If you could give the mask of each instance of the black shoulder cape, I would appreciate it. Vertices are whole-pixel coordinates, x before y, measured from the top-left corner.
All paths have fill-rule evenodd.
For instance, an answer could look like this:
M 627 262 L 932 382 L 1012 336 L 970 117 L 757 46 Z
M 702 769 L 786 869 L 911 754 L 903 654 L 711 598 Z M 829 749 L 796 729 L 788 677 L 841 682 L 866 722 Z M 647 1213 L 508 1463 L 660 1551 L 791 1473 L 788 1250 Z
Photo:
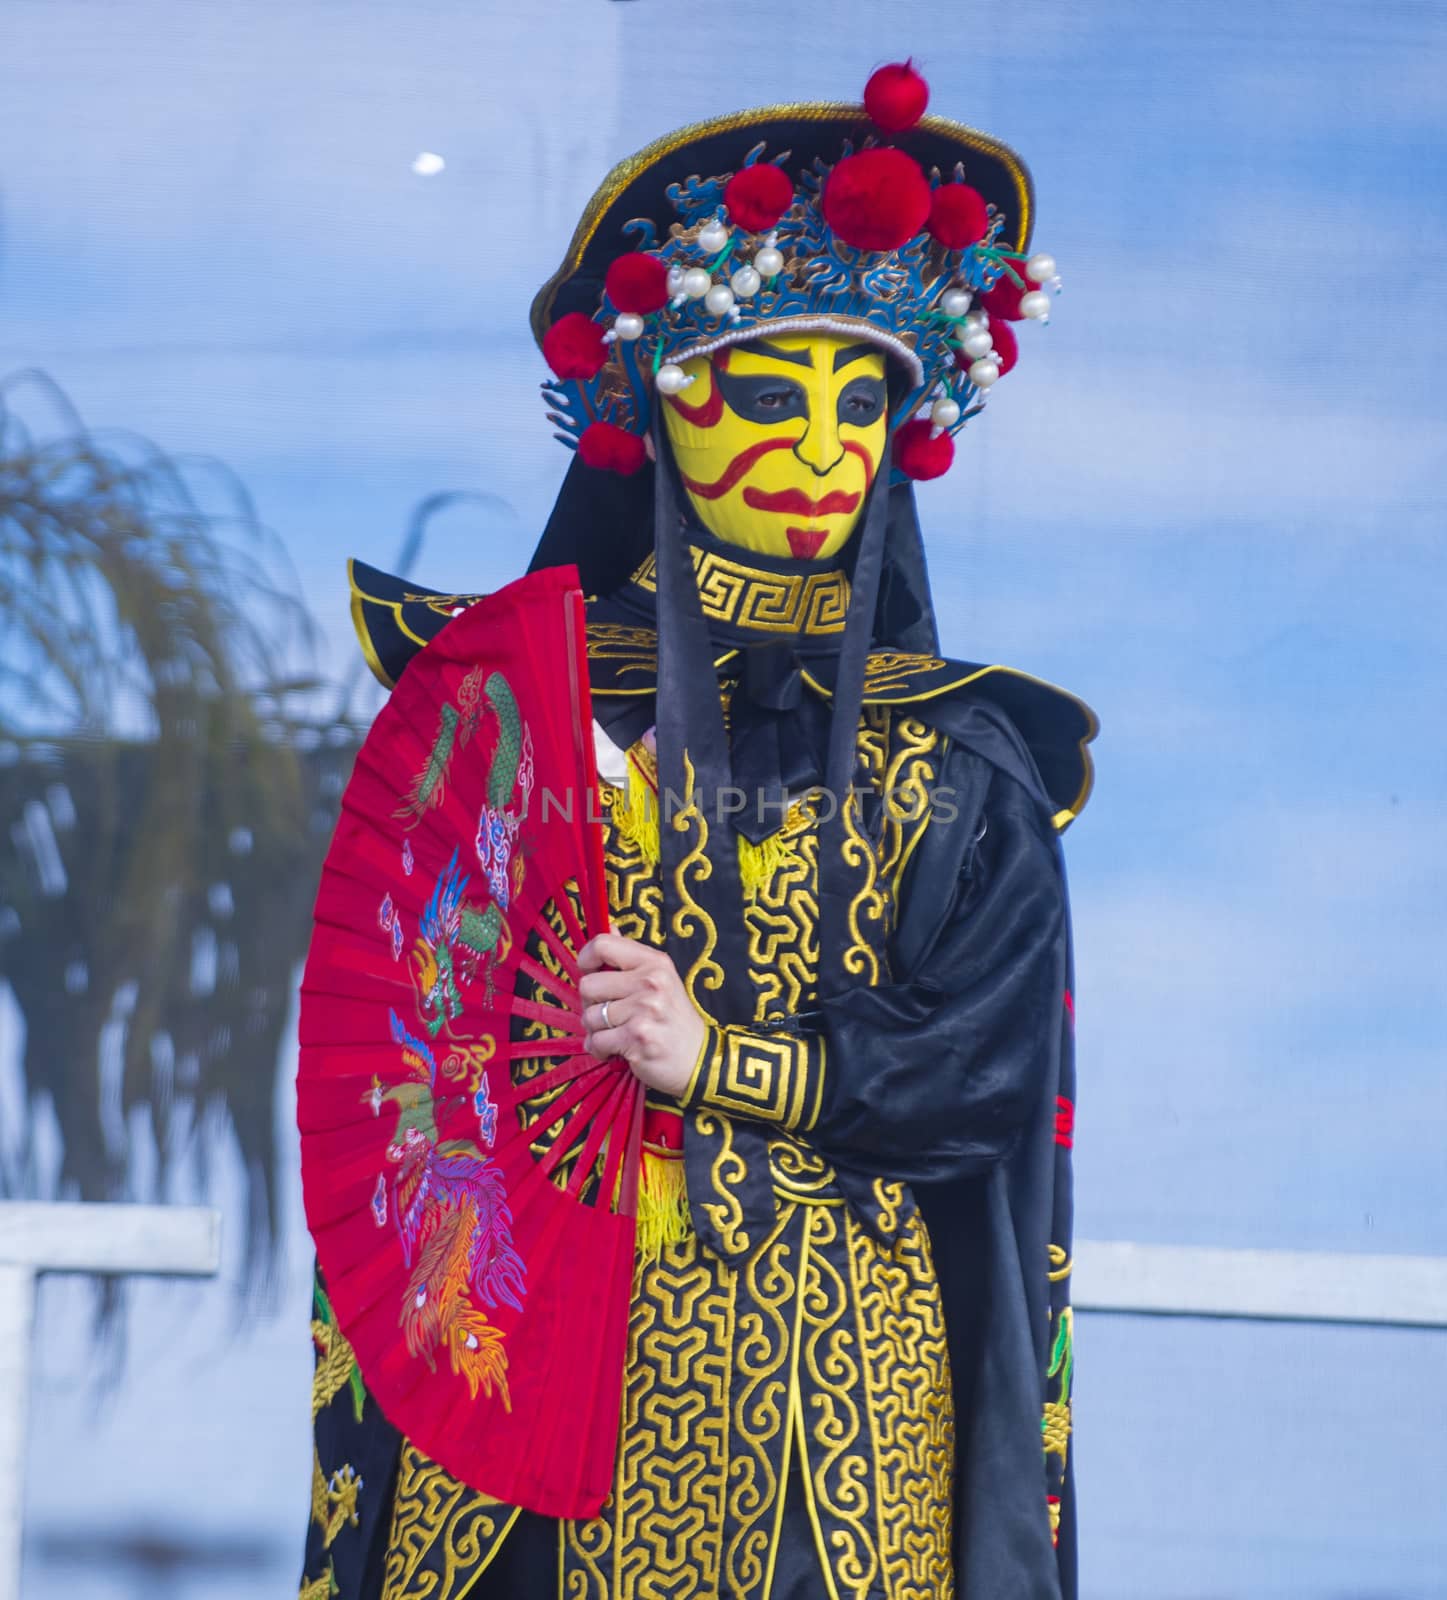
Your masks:
M 1058 838 L 1089 798 L 1095 717 L 1075 696 L 1012 669 L 893 648 L 869 655 L 864 703 L 909 706 L 949 739 L 943 776 L 960 814 L 955 823 L 928 828 L 909 866 L 894 944 L 891 983 L 822 999 L 801 1021 L 828 1034 L 831 1060 L 852 1064 L 831 1086 L 816 1142 L 841 1169 L 885 1171 L 910 1183 L 930 1230 L 945 1309 L 956 1391 L 957 1571 L 960 1600 L 1074 1600 L 1077 1591 L 1069 1400 L 1072 1362 L 1069 1283 L 1072 1219 L 1071 1156 L 1074 1120 L 1073 977 L 1068 910 Z M 589 602 L 589 654 L 595 713 L 616 739 L 633 738 L 653 720 L 658 658 L 650 620 L 612 597 Z M 368 663 L 383 685 L 393 686 L 411 658 L 477 596 L 426 590 L 355 561 L 350 564 L 353 616 Z M 797 660 L 811 699 L 826 703 L 832 690 L 829 657 Z M 721 679 L 743 675 L 750 646 L 724 638 L 715 660 Z M 1050 1502 L 1056 1538 L 1038 1508 L 1042 1493 Z
M 1066 691 L 1014 668 L 948 659 L 916 651 L 882 650 L 870 655 L 864 689 L 864 704 L 915 705 L 920 716 L 956 740 L 964 740 L 1026 787 L 1039 790 L 1057 828 L 1063 830 L 1082 811 L 1094 780 L 1089 747 L 1099 728 L 1090 707 Z M 392 688 L 408 662 L 459 612 L 481 596 L 432 591 L 354 560 L 349 562 L 352 618 L 368 665 L 384 687 Z M 652 700 L 657 686 L 656 637 L 646 617 L 612 596 L 588 601 L 590 679 L 600 721 L 611 728 L 629 720 L 622 702 Z M 833 658 L 823 655 L 804 663 L 805 684 L 823 699 L 832 691 Z M 725 677 L 748 648 L 742 640 L 718 653 L 715 664 Z

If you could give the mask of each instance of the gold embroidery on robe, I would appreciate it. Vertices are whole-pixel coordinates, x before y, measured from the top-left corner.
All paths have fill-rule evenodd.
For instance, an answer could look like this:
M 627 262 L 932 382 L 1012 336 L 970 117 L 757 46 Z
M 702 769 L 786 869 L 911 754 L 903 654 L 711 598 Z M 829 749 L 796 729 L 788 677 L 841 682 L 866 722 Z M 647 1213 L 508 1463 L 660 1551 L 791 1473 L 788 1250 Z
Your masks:
M 878 1179 L 869 1223 L 893 1244 L 883 1245 L 844 1202 L 828 1162 L 777 1122 L 769 1126 L 768 1158 L 776 1208 L 773 1228 L 736 1267 L 716 1259 L 692 1233 L 638 1263 L 630 1319 L 629 1351 L 615 1486 L 599 1518 L 562 1524 L 558 1600 L 762 1600 L 771 1579 L 788 1461 L 795 1450 L 830 1600 L 952 1600 L 952 1404 L 943 1311 L 923 1220 L 907 1206 L 904 1185 Z M 923 723 L 871 706 L 861 721 L 860 747 L 883 806 L 869 834 L 856 816 L 846 833 L 858 884 L 850 912 L 851 949 L 863 981 L 884 981 L 900 878 L 928 818 L 927 792 L 940 755 L 938 739 Z M 747 958 L 760 1022 L 804 1008 L 812 997 L 818 960 L 817 835 L 812 811 L 783 864 L 746 904 Z M 425 1536 L 433 1546 L 477 1499 L 409 1448 L 399 1482 L 389 1567 Z M 620 932 L 661 945 L 663 913 L 656 854 L 614 828 L 607 839 L 608 896 Z M 727 1242 L 744 1224 L 735 1189 L 744 1171 L 727 1113 L 711 1105 L 697 1111 L 721 1137 L 707 1196 L 695 1196 Z M 473 1576 L 454 1563 L 435 1587 L 389 1587 L 384 1600 L 460 1600 Z M 683 873 L 704 871 L 704 818 L 686 805 L 674 821 L 688 836 Z M 710 937 L 690 979 L 706 1010 L 716 942 Z M 477 1515 L 507 1515 L 479 1503 Z
M 460 1484 L 408 1443 L 404 1443 L 399 1466 L 381 1600 L 461 1600 L 479 1579 L 518 1514 L 516 1510 Z
M 332 1566 L 329 1562 L 327 1570 L 314 1580 L 304 1580 L 300 1586 L 298 1600 L 330 1600 L 338 1591 Z
M 318 1279 L 314 1287 L 314 1301 L 319 1315 L 312 1320 L 311 1331 L 316 1353 L 311 1396 L 311 1413 L 314 1426 L 319 1413 L 345 1388 L 350 1387 L 355 1413 L 360 1420 L 362 1401 L 361 1381 L 353 1349 L 334 1319 L 329 1302 Z M 324 1469 L 314 1442 L 311 1484 L 311 1518 L 323 1531 L 323 1548 L 329 1550 L 345 1526 L 359 1527 L 358 1499 L 365 1483 L 348 1462 L 329 1473 Z M 330 1579 L 329 1574 L 312 1582 L 310 1588 Z

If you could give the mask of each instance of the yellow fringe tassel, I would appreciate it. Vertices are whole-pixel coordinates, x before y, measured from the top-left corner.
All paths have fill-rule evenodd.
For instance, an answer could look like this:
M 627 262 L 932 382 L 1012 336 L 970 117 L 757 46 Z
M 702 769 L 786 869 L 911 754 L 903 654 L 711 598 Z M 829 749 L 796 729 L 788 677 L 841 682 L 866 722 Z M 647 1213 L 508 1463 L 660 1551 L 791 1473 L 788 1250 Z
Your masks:
M 768 836 L 756 844 L 739 835 L 738 848 L 741 884 L 746 897 L 753 900 L 769 885 L 775 874 L 797 859 L 797 852 L 793 843 L 780 832 Z
M 663 1157 L 645 1145 L 642 1155 L 636 1226 L 636 1254 L 640 1260 L 657 1260 L 665 1244 L 677 1243 L 687 1239 L 691 1230 L 682 1155 L 676 1152 Z
M 612 790 L 611 812 L 614 830 L 620 838 L 636 848 L 650 865 L 656 865 L 660 857 L 657 798 L 651 787 L 636 768 L 630 753 L 628 778 L 625 787 Z
M 612 790 L 611 811 L 613 827 L 619 838 L 636 848 L 649 866 L 656 866 L 660 858 L 658 804 L 655 792 L 640 772 L 630 770 L 626 788 Z M 756 844 L 741 836 L 737 840 L 741 884 L 746 897 L 752 901 L 767 887 L 776 874 L 798 861 L 798 852 L 790 831 L 805 818 L 802 802 L 795 802 L 780 830 Z

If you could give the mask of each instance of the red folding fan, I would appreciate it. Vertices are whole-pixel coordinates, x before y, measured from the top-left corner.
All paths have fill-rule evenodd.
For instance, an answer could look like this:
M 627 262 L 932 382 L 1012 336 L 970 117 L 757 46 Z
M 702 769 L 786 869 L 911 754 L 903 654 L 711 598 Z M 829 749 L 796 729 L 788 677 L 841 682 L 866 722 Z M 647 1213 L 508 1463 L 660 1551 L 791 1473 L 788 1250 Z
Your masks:
M 298 1104 L 305 1208 L 332 1303 L 370 1390 L 391 1422 L 456 1478 L 505 1502 L 561 1518 L 596 1516 L 611 1484 L 621 1403 L 644 1093 L 624 1061 L 599 1062 L 583 1050 L 576 952 L 607 920 L 580 590 L 572 567 L 536 573 L 464 610 L 411 662 L 361 748 L 322 876 L 302 994 Z

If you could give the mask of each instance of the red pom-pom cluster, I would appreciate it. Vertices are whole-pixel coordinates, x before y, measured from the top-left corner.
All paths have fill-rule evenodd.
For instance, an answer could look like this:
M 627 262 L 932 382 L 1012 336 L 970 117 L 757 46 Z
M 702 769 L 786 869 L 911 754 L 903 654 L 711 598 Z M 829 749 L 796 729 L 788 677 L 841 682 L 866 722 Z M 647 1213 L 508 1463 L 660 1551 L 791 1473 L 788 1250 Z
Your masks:
M 616 258 L 606 272 L 605 285 L 608 297 L 618 312 L 647 315 L 662 308 L 668 302 L 667 269 L 660 257 L 643 252 L 632 252 Z
M 1006 273 L 1002 273 L 992 288 L 980 295 L 980 304 L 988 313 L 992 320 L 1003 319 L 1010 321 L 1024 320 L 1019 301 L 1037 286 L 1027 281 L 1018 284 Z M 1016 263 L 1015 270 L 1024 281 L 1025 276 L 1022 264 Z
M 573 312 L 565 315 L 550 327 L 544 337 L 542 347 L 545 360 L 558 379 L 589 379 L 595 376 L 607 362 L 609 353 L 602 328 L 583 312 Z
M 995 362 L 1002 377 L 1012 370 L 1017 363 L 1019 352 L 1018 340 L 1009 323 L 1004 321 L 993 321 L 989 329 L 992 336 L 994 348 L 990 358 Z
M 738 170 L 725 186 L 724 197 L 731 220 L 738 226 L 750 232 L 766 232 L 774 227 L 794 202 L 793 182 L 779 167 L 768 163 L 761 163 Z
M 1017 365 L 1019 354 L 1018 340 L 1010 323 L 1002 319 L 991 320 L 988 330 L 994 346 L 984 357 L 977 358 L 962 349 L 956 352 L 956 363 L 961 370 L 968 371 L 976 359 L 988 360 L 996 365 L 1000 378 L 1009 373 Z
M 855 248 L 873 251 L 889 251 L 897 248 L 923 230 L 931 209 L 931 189 L 918 162 L 903 152 L 892 148 L 870 148 L 845 157 L 835 166 L 824 187 L 820 204 L 826 221 L 842 241 Z
M 601 421 L 592 423 L 580 436 L 577 453 L 588 467 L 629 476 L 641 469 L 646 459 L 645 438 L 613 424 Z
M 904 424 L 896 433 L 894 445 L 894 464 L 903 475 L 917 481 L 935 479 L 948 471 L 954 459 L 954 441 L 948 432 L 937 432 L 929 418 L 917 418 Z
M 944 184 L 933 191 L 929 222 L 929 232 L 941 244 L 950 249 L 963 249 L 980 242 L 988 233 L 990 222 L 987 202 L 977 190 L 963 183 Z
M 872 121 L 882 130 L 892 133 L 902 132 L 916 125 L 927 110 L 929 91 L 926 80 L 907 61 L 879 67 L 871 76 L 864 91 L 864 106 Z

